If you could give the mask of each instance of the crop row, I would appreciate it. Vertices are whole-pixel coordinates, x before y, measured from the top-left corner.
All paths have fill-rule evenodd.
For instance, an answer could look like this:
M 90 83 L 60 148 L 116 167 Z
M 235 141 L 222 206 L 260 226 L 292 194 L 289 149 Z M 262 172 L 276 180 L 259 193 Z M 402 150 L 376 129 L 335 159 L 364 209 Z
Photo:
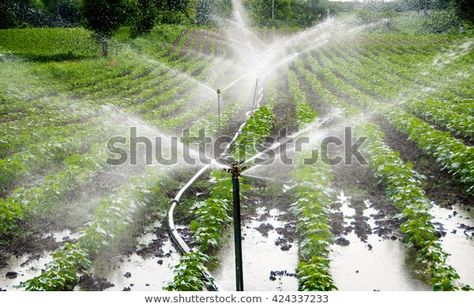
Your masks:
M 92 221 L 82 228 L 80 237 L 74 244 L 68 243 L 53 252 L 53 259 L 39 275 L 26 281 L 23 286 L 29 291 L 73 290 L 79 281 L 80 275 L 89 273 L 92 266 L 92 261 L 99 253 L 118 247 L 120 243 L 130 236 L 137 216 L 140 210 L 144 210 L 148 206 L 154 206 L 154 211 L 160 211 L 163 216 L 166 210 L 162 206 L 167 203 L 165 192 L 170 188 L 163 184 L 167 175 L 165 170 L 150 167 L 145 174 L 130 179 L 129 183 L 122 187 L 115 193 L 102 198 L 94 212 Z
M 333 46 L 337 53 L 342 53 L 342 57 L 333 57 L 333 59 L 344 60 L 352 63 L 363 62 L 364 66 L 356 65 L 350 66 L 353 72 L 360 70 L 368 72 L 364 74 L 364 78 L 372 78 L 378 75 L 378 79 L 390 82 L 383 90 L 380 94 L 389 97 L 406 89 L 413 89 L 414 84 L 421 88 L 437 88 L 437 92 L 431 94 L 437 96 L 454 99 L 461 97 L 472 97 L 474 92 L 470 88 L 469 84 L 472 83 L 472 77 L 464 76 L 465 80 L 451 81 L 448 88 L 445 82 L 446 74 L 454 76 L 457 75 L 456 79 L 459 79 L 459 72 L 466 70 L 466 67 L 472 66 L 472 58 L 468 56 L 457 56 L 452 59 L 448 59 L 449 65 L 442 64 L 442 69 L 439 69 L 439 65 L 432 63 L 439 59 L 461 51 L 455 48 L 462 48 L 462 42 L 453 41 L 450 48 L 445 44 L 440 46 L 436 46 L 436 52 L 430 52 L 429 56 L 423 55 L 414 62 L 407 64 L 407 53 L 392 55 L 398 59 L 398 62 L 389 61 L 391 52 L 385 46 L 383 55 L 379 53 L 374 54 L 371 48 L 365 49 L 357 45 L 347 48 L 347 44 L 340 42 Z M 425 94 L 422 90 L 414 93 Z M 422 46 L 423 50 L 427 46 Z
M 471 116 L 459 113 L 449 110 L 449 108 L 453 109 L 456 104 L 451 101 L 447 103 L 441 103 L 428 99 L 419 100 L 414 97 L 401 105 L 404 109 L 421 118 L 450 131 L 457 136 L 464 136 L 470 138 L 473 136 L 474 126 L 474 122 Z M 393 81 L 389 81 L 383 80 L 379 74 L 390 75 L 379 70 L 356 67 L 352 61 L 343 62 L 340 57 L 331 61 L 337 66 L 339 71 L 344 68 L 348 73 L 344 78 L 345 82 L 347 79 L 354 80 L 353 82 L 359 90 L 368 92 L 371 96 L 377 96 L 382 93 L 384 96 L 391 95 L 395 95 L 399 90 L 400 82 L 398 86 L 393 86 Z M 364 79 L 370 78 L 370 76 L 379 82 L 368 82 Z M 366 67 L 372 67 L 369 65 Z
M 406 220 L 400 227 L 406 246 L 417 251 L 416 259 L 417 263 L 422 264 L 434 290 L 450 291 L 455 290 L 469 290 L 469 286 L 462 284 L 459 280 L 459 276 L 453 267 L 448 264 L 448 254 L 444 252 L 438 239 L 433 221 L 433 217 L 429 212 L 432 205 L 422 189 L 422 182 L 414 176 L 414 172 L 410 164 L 403 163 L 398 153 L 392 151 L 383 141 L 383 135 L 373 125 L 362 125 L 360 134 L 369 138 L 368 150 L 371 168 L 377 178 L 385 184 L 385 190 L 389 200 L 399 209 Z
M 72 197 L 94 177 L 97 172 L 105 168 L 108 154 L 107 148 L 102 144 L 97 144 L 86 154 L 73 154 L 64 160 L 64 168 L 57 172 L 46 176 L 40 184 L 29 188 L 16 188 L 8 197 L 0 199 L 0 232 L 2 235 L 2 243 L 8 243 L 21 233 L 18 228 L 18 222 L 21 220 L 33 220 L 40 217 L 52 217 L 53 212 L 60 215 L 67 208 L 64 208 L 65 204 Z
M 334 199 L 331 187 L 332 183 L 332 171 L 329 165 L 322 162 L 308 165 L 304 162 L 308 153 L 302 152 L 298 154 L 298 163 L 292 175 L 298 185 L 293 189 L 297 199 L 293 210 L 298 220 L 296 229 L 299 237 L 299 250 L 300 258 L 297 270 L 299 285 L 299 289 L 303 291 L 329 291 L 337 289 L 330 273 L 330 262 L 329 258 L 330 246 L 333 241 L 333 238 L 329 224 L 328 212 Z
M 74 154 L 80 154 L 86 152 L 91 145 L 95 143 L 104 141 L 107 129 L 111 131 L 110 127 L 103 127 L 98 120 L 92 121 L 87 124 L 74 126 L 71 127 L 75 133 L 69 136 L 63 137 L 58 136 L 36 143 L 30 144 L 22 151 L 0 160 L 0 195 L 5 195 L 10 188 L 27 176 L 31 176 L 35 171 L 42 170 L 53 169 L 59 166 L 65 159 Z
M 308 58 L 308 62 L 314 72 L 320 72 L 326 79 L 329 82 L 340 91 L 348 95 L 360 106 L 370 110 L 374 110 L 389 121 L 397 130 L 406 135 L 417 144 L 419 148 L 429 155 L 433 156 L 442 166 L 445 169 L 456 177 L 465 187 L 468 193 L 474 192 L 474 148 L 466 145 L 451 136 L 450 133 L 437 130 L 432 127 L 427 123 L 417 118 L 402 110 L 398 107 L 379 103 L 369 96 L 337 77 L 333 70 L 325 66 L 321 67 L 312 58 Z M 326 65 L 329 62 L 323 60 Z M 344 74 L 344 69 L 340 69 Z
M 291 95 L 292 95 L 293 101 L 295 105 L 296 111 L 297 124 L 299 128 L 314 121 L 316 117 L 316 113 L 311 107 L 308 103 L 305 93 L 300 88 L 300 84 L 298 80 L 297 75 L 293 71 L 289 70 L 287 71 L 288 79 L 288 83 Z
M 442 249 L 436 235 L 436 229 L 433 223 L 433 218 L 429 212 L 431 205 L 422 188 L 422 183 L 410 165 L 401 160 L 398 153 L 390 149 L 383 141 L 383 135 L 376 127 L 369 123 L 361 123 L 356 126 L 356 132 L 358 136 L 368 137 L 368 156 L 371 168 L 374 174 L 385 186 L 388 198 L 402 213 L 406 220 L 401 227 L 406 246 L 416 252 L 416 261 L 425 268 L 426 275 L 430 276 L 433 289 L 442 290 L 466 289 L 467 287 L 459 282 L 459 276 L 452 267 L 447 264 L 447 255 Z M 335 107 L 345 110 L 346 118 L 360 117 L 360 111 L 356 109 L 328 91 L 314 75 L 311 71 L 307 70 L 301 64 L 297 65 L 298 73 L 302 75 L 315 92 L 319 94 L 325 102 Z
M 297 200 L 294 206 L 293 211 L 297 218 L 297 231 L 299 238 L 299 262 L 297 270 L 300 291 L 328 291 L 337 289 L 329 272 L 330 264 L 329 256 L 330 248 L 333 238 L 329 224 L 328 212 L 334 199 L 332 188 L 332 171 L 330 166 L 321 162 L 310 164 L 304 163 L 312 151 L 304 151 L 297 154 L 297 163 L 291 177 L 296 181 L 297 185 L 293 190 Z M 288 70 L 288 82 L 293 101 L 296 107 L 296 115 L 299 128 L 316 120 L 317 114 L 307 101 L 306 94 L 301 89 L 301 85 L 295 72 Z
M 445 128 L 450 131 L 455 135 L 462 136 L 469 138 L 474 138 L 474 115 L 467 113 L 462 114 L 455 104 L 450 101 L 446 102 L 442 102 L 430 99 L 427 99 L 422 101 L 410 102 L 403 106 L 407 109 L 407 110 L 421 118 L 440 127 Z

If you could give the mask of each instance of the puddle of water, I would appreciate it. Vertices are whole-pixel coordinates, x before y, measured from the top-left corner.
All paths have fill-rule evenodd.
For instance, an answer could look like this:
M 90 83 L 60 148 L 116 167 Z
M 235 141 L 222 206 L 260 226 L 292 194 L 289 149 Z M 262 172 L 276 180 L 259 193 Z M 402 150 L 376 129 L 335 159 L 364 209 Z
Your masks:
M 7 266 L 0 269 L 0 287 L 4 290 L 23 290 L 23 288 L 18 289 L 14 287 L 17 286 L 22 282 L 24 282 L 40 274 L 42 269 L 44 269 L 46 264 L 52 260 L 51 254 L 50 252 L 46 252 L 33 259 L 28 259 L 33 256 L 30 254 L 25 254 L 21 256 L 17 257 L 14 256 L 10 258 Z M 10 272 L 14 272 L 18 275 L 14 278 L 8 278 L 6 274 Z
M 423 282 L 414 278 L 410 273 L 410 270 L 405 263 L 406 256 L 404 248 L 400 241 L 384 240 L 375 235 L 370 235 L 367 241 L 372 245 L 372 250 L 369 250 L 366 243 L 362 242 L 354 233 L 350 233 L 346 238 L 351 242 L 349 246 L 342 246 L 334 245 L 330 254 L 331 264 L 331 273 L 339 290 L 363 291 L 384 290 L 395 290 L 399 291 L 410 290 L 430 290 L 430 287 Z
M 348 225 L 352 222 L 356 213 L 355 209 L 350 206 L 350 202 L 351 198 L 350 197 L 345 195 L 344 191 L 341 190 L 339 195 L 337 197 L 336 204 L 340 204 L 340 208 L 339 210 L 343 213 L 344 217 L 345 224 Z
M 267 237 L 255 229 L 263 223 L 269 223 L 275 228 L 284 227 L 286 223 L 276 220 L 281 213 L 275 209 L 268 211 L 264 209 L 260 208 L 256 211 L 261 214 L 267 213 L 271 216 L 262 220 L 256 220 L 244 221 L 242 231 L 244 238 L 242 243 L 243 255 L 244 287 L 245 291 L 296 291 L 298 288 L 298 283 L 296 277 L 286 276 L 275 276 L 275 280 L 270 279 L 272 271 L 286 271 L 289 273 L 294 273 L 298 260 L 298 253 L 297 242 L 292 242 L 289 251 L 282 251 L 280 247 L 275 245 L 275 241 L 281 237 L 274 229 L 270 230 Z M 220 289 L 226 291 L 235 291 L 235 273 L 233 228 L 231 226 L 225 235 L 226 241 L 218 253 L 219 261 L 219 266 L 212 273 Z
M 474 253 L 474 230 L 467 231 L 459 226 L 464 225 L 470 227 L 474 227 L 474 220 L 470 214 L 459 205 L 453 205 L 453 209 L 448 209 L 433 205 L 431 212 L 435 218 L 435 221 L 441 223 L 446 234 L 441 240 L 443 249 L 450 254 L 448 261 L 456 270 L 461 277 L 461 281 L 474 287 L 474 261 L 473 257 Z
M 34 257 L 32 254 L 24 254 L 17 257 L 13 256 L 7 261 L 8 265 L 0 269 L 0 288 L 8 290 L 22 290 L 23 288 L 18 289 L 16 288 L 20 283 L 37 276 L 40 274 L 42 269 L 45 269 L 45 265 L 52 261 L 51 251 L 48 251 Z M 43 238 L 51 237 L 58 243 L 62 243 L 67 239 L 71 240 L 79 238 L 81 234 L 72 232 L 69 228 L 64 230 L 47 233 L 43 235 Z M 8 272 L 18 273 L 15 278 L 10 278 L 6 276 Z M 10 277 L 13 275 L 10 273 Z
M 69 229 L 64 229 L 64 230 L 47 233 L 43 235 L 43 238 L 53 237 L 53 238 L 56 242 L 60 243 L 65 241 L 66 240 L 64 239 L 75 240 L 81 237 L 82 234 L 81 233 L 73 232 Z
M 348 246 L 333 245 L 332 250 L 330 254 L 331 264 L 330 270 L 335 283 L 339 290 L 369 291 L 378 290 L 431 290 L 428 285 L 412 276 L 405 262 L 406 257 L 404 245 L 398 240 L 386 240 L 374 234 L 368 235 L 367 242 L 362 242 L 353 231 L 347 235 L 343 237 L 351 242 Z M 336 202 L 341 205 L 341 211 L 344 216 L 344 221 L 347 226 L 354 220 L 355 210 L 351 207 L 350 199 L 341 191 Z M 372 207 L 370 201 L 366 200 L 365 205 L 364 216 L 368 218 L 368 224 L 373 228 L 376 224 L 372 216 L 378 213 L 376 209 Z
M 135 253 L 129 256 L 124 257 L 124 261 L 115 265 L 113 269 L 109 270 L 108 274 L 97 274 L 103 276 L 115 286 L 105 290 L 112 291 L 121 291 L 128 287 L 130 290 L 147 291 L 162 291 L 164 286 L 173 279 L 173 268 L 179 261 L 180 255 L 173 246 L 169 238 L 162 247 L 163 251 L 168 256 L 162 257 L 150 256 L 145 258 Z M 147 245 L 157 238 L 156 234 L 152 233 L 147 233 L 138 238 L 138 244 Z M 130 277 L 125 277 L 127 273 L 131 273 Z

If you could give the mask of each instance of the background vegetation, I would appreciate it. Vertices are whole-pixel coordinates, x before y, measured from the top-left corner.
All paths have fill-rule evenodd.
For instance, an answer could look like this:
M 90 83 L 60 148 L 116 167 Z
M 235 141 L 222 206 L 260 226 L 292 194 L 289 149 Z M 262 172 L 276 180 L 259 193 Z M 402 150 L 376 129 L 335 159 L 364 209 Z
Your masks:
M 128 25 L 133 27 L 135 35 L 148 33 L 154 23 L 177 24 L 211 24 L 218 21 L 214 16 L 227 16 L 231 13 L 232 0 L 3 0 L 0 4 L 0 28 L 30 27 L 73 27 L 81 25 L 91 25 L 91 19 L 100 19 L 102 24 L 93 27 L 100 27 L 99 31 L 104 32 L 107 26 L 113 31 L 113 24 Z M 395 12 L 415 12 L 424 18 L 426 30 L 436 32 L 451 31 L 453 27 L 465 26 L 466 22 L 473 23 L 474 12 L 469 0 L 402 0 L 387 2 L 380 1 L 352 2 L 343 2 L 323 0 L 246 0 L 244 3 L 250 13 L 254 24 L 262 26 L 308 26 L 327 16 L 356 10 L 363 21 L 369 21 L 380 18 L 392 18 Z M 86 10 L 93 7 L 102 7 L 102 10 Z

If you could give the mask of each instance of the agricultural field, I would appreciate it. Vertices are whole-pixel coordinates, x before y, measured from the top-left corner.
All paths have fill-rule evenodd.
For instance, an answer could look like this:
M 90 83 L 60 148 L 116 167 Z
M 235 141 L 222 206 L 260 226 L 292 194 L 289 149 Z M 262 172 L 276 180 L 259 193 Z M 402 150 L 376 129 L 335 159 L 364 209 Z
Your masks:
M 308 29 L 251 28 L 240 18 L 225 27 L 158 25 L 146 36 L 130 39 L 124 27 L 112 39 L 109 57 L 101 57 L 99 48 L 84 28 L 0 29 L 0 290 L 165 290 L 170 291 L 235 290 L 231 175 L 223 171 L 233 161 L 242 161 L 245 168 L 240 177 L 243 265 L 245 290 L 293 290 L 308 291 L 355 290 L 470 290 L 474 283 L 474 36 L 470 34 L 410 34 L 384 30 L 379 23 L 362 25 L 332 18 Z M 179 136 L 179 144 L 191 140 L 189 156 L 196 158 L 201 149 L 198 145 L 201 130 L 212 139 L 225 135 L 234 139 L 228 148 L 213 151 L 210 162 L 189 163 L 184 152 L 187 146 L 178 147 L 175 163 L 163 163 L 149 156 L 144 139 L 160 139 L 162 156 L 173 155 L 172 140 Z M 300 149 L 292 142 L 284 153 L 292 162 L 283 161 L 281 146 L 287 138 L 306 138 Z M 271 163 L 262 163 L 261 153 L 271 148 L 276 152 Z M 130 159 L 121 163 L 109 162 L 120 152 L 128 153 Z M 185 252 L 173 236 L 173 228 L 190 250 Z M 122 136 L 123 140 L 113 148 L 109 147 L 111 137 Z M 204 170 L 188 187 L 186 183 L 201 169 Z M 179 202 L 170 202 L 184 186 Z

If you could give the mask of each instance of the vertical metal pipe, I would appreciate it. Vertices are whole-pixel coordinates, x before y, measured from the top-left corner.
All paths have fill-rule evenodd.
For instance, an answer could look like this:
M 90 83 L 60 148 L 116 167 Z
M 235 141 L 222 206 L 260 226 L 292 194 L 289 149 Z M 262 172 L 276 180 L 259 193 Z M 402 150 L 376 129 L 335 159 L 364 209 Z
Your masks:
M 244 291 L 243 280 L 243 275 L 242 252 L 242 246 L 241 223 L 240 196 L 239 173 L 239 169 L 235 169 L 232 173 L 233 195 L 233 205 L 234 227 L 234 233 L 235 255 L 236 281 L 236 291 Z
M 259 79 L 257 78 L 256 77 L 256 82 L 254 91 L 253 102 L 252 107 L 255 108 L 257 93 Z
M 218 97 L 217 95 L 218 101 L 218 107 L 217 105 L 218 113 L 218 127 L 220 131 L 221 127 L 221 91 L 219 88 L 217 91 Z

